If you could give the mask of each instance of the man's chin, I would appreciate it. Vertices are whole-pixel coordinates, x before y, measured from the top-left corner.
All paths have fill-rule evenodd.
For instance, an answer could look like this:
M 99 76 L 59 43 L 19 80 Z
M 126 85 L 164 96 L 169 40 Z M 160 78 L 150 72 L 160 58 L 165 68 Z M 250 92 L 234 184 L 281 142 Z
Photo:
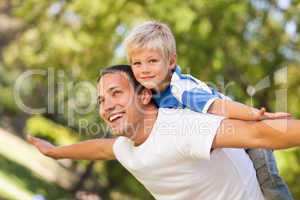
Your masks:
M 114 126 L 110 126 L 110 128 L 112 132 L 113 135 L 116 136 L 128 136 L 128 135 L 131 131 L 129 124 L 125 123 L 126 124 L 115 124 Z
M 112 132 L 112 135 L 115 136 L 124 136 L 125 135 L 125 131 L 120 129 L 115 128 L 111 128 Z

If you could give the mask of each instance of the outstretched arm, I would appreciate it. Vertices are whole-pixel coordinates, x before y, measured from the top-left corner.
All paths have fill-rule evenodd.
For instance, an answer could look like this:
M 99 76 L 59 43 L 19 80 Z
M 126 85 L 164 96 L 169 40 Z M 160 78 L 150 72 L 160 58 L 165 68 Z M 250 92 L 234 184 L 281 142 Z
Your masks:
M 277 149 L 281 149 L 300 146 L 300 120 L 288 119 L 266 120 L 254 122 L 247 122 L 239 120 L 226 119 L 222 121 L 222 122 L 214 139 L 213 146 L 212 148 L 260 148 Z
M 194 111 L 204 113 L 208 112 L 209 113 L 227 117 L 227 118 L 245 120 L 250 121 L 254 120 L 271 119 L 276 119 L 291 116 L 287 113 L 271 113 L 265 112 L 265 109 L 257 109 L 231 100 L 227 97 L 212 88 L 208 87 L 205 83 L 199 82 L 198 84 L 189 80 L 188 78 L 183 80 L 175 81 L 173 84 L 171 91 L 173 95 L 183 106 L 188 108 Z M 165 107 L 171 107 L 174 105 L 168 105 L 168 101 L 165 101 L 166 105 L 159 105 Z
M 96 139 L 88 140 L 75 144 L 64 146 L 57 147 L 46 141 L 41 139 L 30 136 L 28 136 L 27 141 L 33 145 L 43 154 L 49 157 L 56 159 L 65 159 L 63 158 L 78 160 L 111 160 L 115 159 L 113 151 L 113 146 L 115 139 Z
M 208 108 L 208 113 L 224 116 L 232 119 L 249 120 L 255 120 L 272 119 L 276 119 L 284 117 L 289 117 L 290 115 L 291 114 L 279 112 L 275 113 L 271 113 L 265 112 L 265 109 L 263 108 L 259 110 L 257 109 L 238 102 L 233 101 L 224 99 L 216 99 L 211 105 L 209 109 Z

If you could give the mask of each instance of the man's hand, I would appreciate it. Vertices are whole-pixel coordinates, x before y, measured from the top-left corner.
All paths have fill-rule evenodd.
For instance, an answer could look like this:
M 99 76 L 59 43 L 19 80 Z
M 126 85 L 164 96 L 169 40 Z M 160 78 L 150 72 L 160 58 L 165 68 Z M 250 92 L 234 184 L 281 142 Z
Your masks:
M 266 109 L 265 108 L 261 108 L 259 111 L 254 114 L 256 119 L 258 120 L 275 119 L 290 118 L 291 116 L 291 114 L 283 112 L 276 112 L 274 113 L 266 112 Z
M 42 139 L 37 138 L 30 136 L 27 137 L 28 142 L 35 146 L 41 153 L 49 157 L 56 159 L 62 159 L 85 160 L 112 160 L 116 158 L 113 151 L 113 145 L 116 139 L 114 138 L 109 138 L 93 139 L 84 141 L 74 144 L 62 146 L 57 147 L 46 141 Z
M 52 154 L 51 156 L 51 152 L 55 149 L 55 146 L 45 140 L 41 139 L 28 135 L 27 137 L 27 141 L 31 144 L 35 146 L 41 153 L 49 157 L 51 157 L 55 159 L 56 159 Z

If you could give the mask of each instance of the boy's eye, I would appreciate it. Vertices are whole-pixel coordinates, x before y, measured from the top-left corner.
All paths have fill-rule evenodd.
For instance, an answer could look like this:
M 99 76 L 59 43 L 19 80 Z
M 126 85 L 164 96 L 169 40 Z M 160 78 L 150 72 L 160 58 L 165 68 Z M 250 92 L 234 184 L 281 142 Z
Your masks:
M 149 60 L 149 63 L 156 63 L 157 61 L 157 59 L 153 59 Z
M 133 62 L 133 66 L 137 66 L 141 65 L 141 62 Z

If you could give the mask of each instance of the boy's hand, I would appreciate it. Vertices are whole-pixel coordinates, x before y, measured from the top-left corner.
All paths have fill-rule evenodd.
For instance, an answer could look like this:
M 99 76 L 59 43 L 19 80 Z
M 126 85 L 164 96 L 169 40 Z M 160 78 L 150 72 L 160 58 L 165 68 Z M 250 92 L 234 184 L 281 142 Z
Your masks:
M 266 108 L 265 110 L 265 108 L 261 108 L 258 112 L 254 112 L 254 118 L 257 120 L 261 120 L 265 119 Z
M 259 120 L 272 119 L 290 118 L 291 116 L 291 114 L 290 113 L 280 112 L 272 113 L 268 112 L 264 112 L 267 110 L 265 108 L 261 108 L 258 113 L 256 117 L 258 121 Z
M 28 135 L 27 137 L 27 141 L 31 144 L 35 146 L 41 153 L 45 155 L 53 158 L 56 159 L 52 154 L 51 156 L 51 151 L 55 149 L 55 146 L 45 140 L 41 139 Z
M 273 113 L 265 112 L 264 117 L 265 115 L 265 119 L 277 119 L 286 118 L 290 118 L 291 116 L 291 114 L 289 113 L 281 112 L 277 112 Z

